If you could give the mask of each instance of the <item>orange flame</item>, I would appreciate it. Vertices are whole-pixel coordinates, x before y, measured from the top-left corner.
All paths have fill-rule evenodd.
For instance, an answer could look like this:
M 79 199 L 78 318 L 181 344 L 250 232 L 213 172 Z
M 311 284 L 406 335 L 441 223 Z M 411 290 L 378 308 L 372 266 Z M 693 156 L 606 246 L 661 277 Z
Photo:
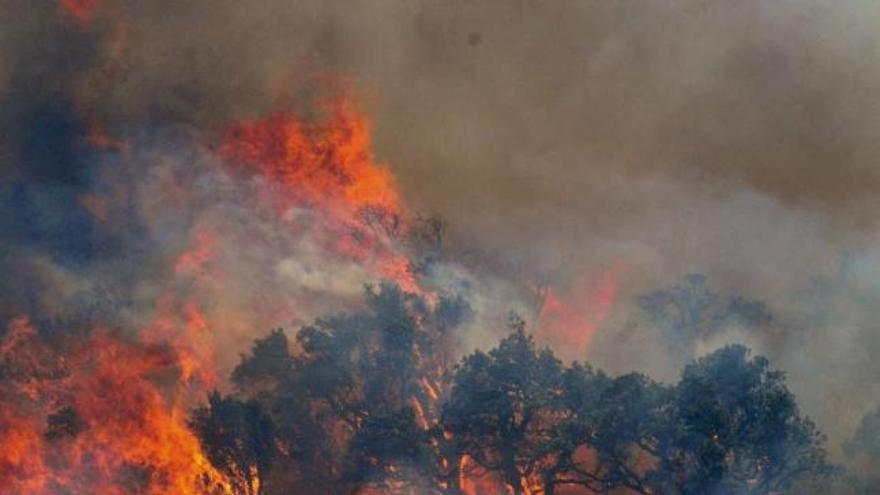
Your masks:
M 76 347 L 67 359 L 47 347 L 25 319 L 18 319 L 10 328 L 0 347 L 0 361 L 5 369 L 25 370 L 20 379 L 5 380 L 0 391 L 5 404 L 0 421 L 0 493 L 97 493 L 113 495 L 138 492 L 152 495 L 233 493 L 231 485 L 209 462 L 202 452 L 198 440 L 185 424 L 186 406 L 180 400 L 167 398 L 166 387 L 178 397 L 178 381 L 173 378 L 179 367 L 178 356 L 171 347 L 129 343 L 97 330 L 88 341 Z M 71 418 L 53 427 L 47 411 L 73 410 Z M 36 385 L 27 377 L 39 377 Z
M 289 113 L 280 113 L 263 120 L 234 123 L 227 131 L 220 147 L 220 153 L 223 158 L 239 165 L 238 170 L 258 175 L 269 182 L 264 195 L 285 217 L 306 207 L 318 217 L 328 251 L 338 256 L 370 265 L 378 276 L 394 280 L 406 292 L 423 294 L 405 256 L 394 252 L 389 238 L 396 234 L 404 209 L 394 176 L 386 166 L 375 161 L 372 154 L 369 122 L 345 96 L 323 103 L 326 118 L 320 123 L 305 123 Z
M 221 147 L 221 154 L 228 159 L 238 161 L 247 167 L 288 188 L 288 192 L 299 196 L 298 201 L 319 203 L 340 214 L 339 209 L 347 209 L 349 214 L 365 207 L 379 207 L 396 214 L 402 210 L 393 175 L 386 167 L 374 162 L 370 150 L 370 128 L 366 119 L 356 111 L 348 99 L 339 98 L 325 104 L 329 121 L 319 124 L 306 124 L 288 114 L 280 113 L 265 120 L 236 123 L 230 127 Z
M 619 264 L 615 264 L 600 275 L 596 280 L 584 279 L 563 294 L 551 287 L 547 289 L 538 317 L 537 328 L 537 337 L 545 341 L 570 358 L 583 359 L 597 330 L 605 321 L 614 303 L 617 291 Z
M 109 134 L 99 122 L 94 121 L 89 124 L 89 130 L 86 139 L 87 143 L 97 149 L 115 151 L 120 153 L 127 154 L 130 150 L 130 145 L 125 141 Z
M 214 248 L 216 241 L 214 235 L 207 231 L 199 231 L 195 237 L 195 245 L 190 249 L 182 253 L 177 259 L 175 265 L 175 273 L 178 275 L 186 275 L 191 274 L 197 276 L 204 273 L 206 266 L 213 257 Z
M 229 233 L 196 223 L 186 250 L 164 259 L 168 279 L 150 288 L 155 309 L 151 320 L 134 340 L 101 330 L 61 351 L 46 344 L 25 318 L 13 323 L 0 343 L 0 374 L 11 368 L 19 374 L 0 383 L 0 494 L 98 493 L 103 494 L 143 493 L 153 495 L 234 493 L 234 483 L 213 468 L 186 423 L 187 409 L 206 387 L 219 386 L 215 340 L 226 339 L 236 317 L 212 297 L 217 289 L 233 277 L 233 271 L 224 264 L 223 242 L 229 242 Z M 232 124 L 218 147 L 220 156 L 237 167 L 254 187 L 273 222 L 294 232 L 305 231 L 325 249 L 321 254 L 364 266 L 373 275 L 394 280 L 405 291 L 432 297 L 422 289 L 399 242 L 404 207 L 392 173 L 372 157 L 369 123 L 345 97 L 325 104 L 326 120 L 308 124 L 285 112 L 266 119 Z M 118 215 L 115 205 L 128 197 L 112 195 L 86 194 L 79 198 L 82 206 L 109 227 Z M 131 147 L 93 124 L 86 141 L 93 146 L 129 158 Z M 102 0 L 61 0 L 59 7 L 81 23 L 88 23 L 102 5 Z M 424 380 L 425 402 L 412 398 L 422 428 L 432 425 L 439 386 Z M 191 190 L 172 176 L 166 189 L 176 208 L 190 207 Z M 253 310 L 263 315 L 289 314 L 295 303 L 279 297 Z M 60 433 L 53 433 L 52 421 L 61 421 Z M 254 330 L 267 327 L 261 320 Z M 64 410 L 70 417 L 55 416 Z
M 98 10 L 103 5 L 103 0 L 59 0 L 59 9 L 64 13 L 73 17 L 78 22 L 82 24 L 87 24 L 92 20 Z

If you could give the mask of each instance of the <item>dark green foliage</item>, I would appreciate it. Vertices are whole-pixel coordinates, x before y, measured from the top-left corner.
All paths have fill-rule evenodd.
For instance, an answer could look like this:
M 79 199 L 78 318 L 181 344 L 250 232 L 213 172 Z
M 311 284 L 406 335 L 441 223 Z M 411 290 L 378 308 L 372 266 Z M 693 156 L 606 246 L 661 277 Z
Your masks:
M 454 451 L 471 457 L 483 468 L 497 472 L 513 492 L 519 493 L 520 478 L 542 478 L 545 493 L 553 493 L 558 485 L 579 485 L 596 492 L 625 488 L 638 493 L 723 494 L 769 494 L 788 489 L 795 482 L 812 477 L 823 478 L 833 474 L 822 447 L 824 439 L 812 422 L 801 416 L 791 393 L 785 387 L 783 374 L 772 369 L 764 357 L 749 358 L 747 348 L 729 345 L 687 367 L 676 387 L 660 386 L 641 374 L 630 374 L 612 378 L 576 363 L 564 370 L 548 351 L 537 351 L 530 339 L 518 328 L 493 351 L 467 356 L 455 376 L 452 390 L 443 410 L 443 425 L 455 435 Z
M 252 385 L 260 381 L 271 381 L 273 385 L 282 382 L 291 371 L 293 364 L 292 358 L 288 350 L 289 345 L 288 340 L 282 329 L 276 329 L 267 336 L 254 341 L 250 357 L 242 356 L 241 364 L 235 368 L 232 374 L 232 379 L 234 383 L 241 385 L 245 384 Z
M 644 494 L 653 483 L 657 473 L 641 466 L 643 458 L 658 456 L 660 439 L 669 419 L 671 389 L 655 383 L 643 375 L 633 373 L 614 378 L 575 364 L 566 373 L 566 397 L 571 419 L 563 424 L 572 432 L 562 438 L 567 439 L 563 465 L 558 468 L 562 481 L 568 484 L 576 484 L 598 491 L 624 487 Z M 575 457 L 577 446 L 589 449 L 595 456 L 592 466 L 587 467 Z

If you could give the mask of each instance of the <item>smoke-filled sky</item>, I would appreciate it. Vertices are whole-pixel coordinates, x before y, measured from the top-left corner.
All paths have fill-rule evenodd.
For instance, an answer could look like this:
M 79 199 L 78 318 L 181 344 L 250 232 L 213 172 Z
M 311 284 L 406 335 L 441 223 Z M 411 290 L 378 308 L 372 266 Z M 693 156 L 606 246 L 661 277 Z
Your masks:
M 376 157 L 391 168 L 411 209 L 447 219 L 447 250 L 492 292 L 501 284 L 549 283 L 590 313 L 611 305 L 584 355 L 563 355 L 568 359 L 586 357 L 614 371 L 637 369 L 670 380 L 682 364 L 663 353 L 659 336 L 632 302 L 636 295 L 675 284 L 689 273 L 703 273 L 714 290 L 767 302 L 774 321 L 760 331 L 733 328 L 700 344 L 698 352 L 735 340 L 742 340 L 783 368 L 804 407 L 835 440 L 851 434 L 860 415 L 880 402 L 880 328 L 880 253 L 878 131 L 880 95 L 880 3 L 864 1 L 535 1 L 267 1 L 201 0 L 43 2 L 4 0 L 0 5 L 0 219 L 3 313 L 55 304 L 47 300 L 113 272 L 116 283 L 143 276 L 124 262 L 141 250 L 164 249 L 166 220 L 108 235 L 96 226 L 81 199 L 102 176 L 98 164 L 112 160 L 81 145 L 94 121 L 111 133 L 165 151 L 131 160 L 145 164 L 172 151 L 182 165 L 198 154 L 166 136 L 196 135 L 210 144 L 230 120 L 255 118 L 278 106 L 301 106 L 332 79 L 353 87 L 373 123 Z M 90 271 L 96 259 L 115 259 L 100 275 Z M 487 346 L 499 334 L 503 328 L 485 332 Z

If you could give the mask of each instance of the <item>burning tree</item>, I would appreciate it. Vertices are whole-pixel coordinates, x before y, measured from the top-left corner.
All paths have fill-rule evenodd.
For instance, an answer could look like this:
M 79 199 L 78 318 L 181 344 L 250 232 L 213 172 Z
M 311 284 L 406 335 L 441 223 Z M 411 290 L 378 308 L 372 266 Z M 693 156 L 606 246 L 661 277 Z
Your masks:
M 244 356 L 232 375 L 240 396 L 247 397 L 255 411 L 265 410 L 274 426 L 263 429 L 274 436 L 275 447 L 265 449 L 278 459 L 270 468 L 259 465 L 257 453 L 242 452 L 241 445 L 250 445 L 253 426 L 230 429 L 222 417 L 236 410 L 235 425 L 254 425 L 242 421 L 245 404 L 232 398 L 212 397 L 210 408 L 198 410 L 194 420 L 197 432 L 214 441 L 205 442 L 209 456 L 223 459 L 228 470 L 263 472 L 268 468 L 271 474 L 263 477 L 261 493 L 288 493 L 291 485 L 306 492 L 353 491 L 370 486 L 391 489 L 418 479 L 432 480 L 436 477 L 434 452 L 429 432 L 437 422 L 437 409 L 454 330 L 464 322 L 469 310 L 462 298 L 442 297 L 433 305 L 418 296 L 405 293 L 392 284 L 366 288 L 366 310 L 322 319 L 298 331 L 293 346 L 280 329 L 255 342 L 251 355 Z M 247 468 L 236 458 L 245 453 Z
M 186 404 L 179 399 L 186 381 L 186 359 L 168 345 L 148 345 L 106 332 L 95 332 L 87 341 L 49 345 L 27 320 L 16 320 L 0 342 L 0 399 L 3 405 L 0 415 L 0 494 L 30 493 L 41 494 L 85 493 L 124 494 L 128 493 L 231 494 L 234 486 L 211 463 L 201 450 L 199 439 L 186 425 Z
M 334 94 L 303 115 L 288 108 L 221 126 L 219 142 L 207 142 L 174 128 L 128 141 L 108 134 L 98 121 L 84 138 L 99 164 L 88 168 L 65 220 L 90 236 L 60 235 L 60 248 L 30 256 L 33 245 L 9 235 L 0 260 L 11 285 L 27 286 L 0 307 L 0 475 L 0 494 L 260 495 L 334 493 L 552 494 L 560 493 L 768 494 L 787 489 L 797 480 L 828 473 L 819 433 L 800 413 L 780 374 L 741 347 L 727 347 L 687 367 L 678 385 L 662 385 L 638 373 L 612 377 L 583 363 L 563 364 L 550 349 L 538 348 L 519 318 L 497 347 L 458 359 L 458 334 L 472 313 L 467 299 L 426 287 L 433 268 L 442 263 L 444 223 L 435 217 L 421 219 L 407 210 L 393 174 L 372 155 L 369 122 L 345 94 Z M 690 277 L 682 284 L 640 300 L 656 325 L 690 357 L 696 341 L 735 321 L 755 326 L 766 320 L 763 304 L 714 294 L 701 277 Z M 567 298 L 546 289 L 539 320 L 560 335 L 586 335 L 577 351 L 581 353 L 614 301 L 617 284 L 612 272 L 595 289 L 594 317 L 570 310 Z M 291 334 L 279 328 L 256 340 L 235 367 L 235 354 L 254 332 L 294 320 L 298 325 L 325 311 L 327 303 L 352 309 L 316 320 Z M 68 1 L 60 5 L 86 28 L 104 1 Z M 73 256 L 70 237 L 95 250 L 79 269 L 45 260 Z M 10 226 L 25 233 L 44 211 L 16 207 Z M 15 187 L 8 203 L 28 205 L 26 190 Z M 389 280 L 366 288 L 363 303 L 354 300 L 363 280 Z M 45 236 L 54 239 L 61 222 L 50 214 Z M 113 64 L 99 69 L 110 91 Z
M 448 340 L 469 312 L 462 299 L 443 297 L 435 306 L 390 284 L 367 288 L 365 310 L 322 319 L 299 330 L 291 343 L 280 329 L 257 341 L 233 373 L 235 396 L 212 395 L 208 405 L 195 411 L 192 422 L 211 461 L 246 493 L 499 493 L 532 494 L 577 493 L 780 494 L 802 480 L 826 478 L 833 473 L 822 447 L 824 438 L 800 412 L 780 373 L 742 346 L 727 346 L 687 366 L 676 385 L 663 385 L 635 373 L 612 377 L 585 364 L 563 365 L 548 348 L 538 348 L 520 320 L 512 319 L 512 332 L 492 350 L 470 354 L 453 368 L 449 362 Z
M 473 476 L 475 470 L 484 470 L 497 474 L 507 488 L 518 494 L 529 492 L 537 477 L 542 473 L 546 458 L 554 454 L 556 436 L 554 430 L 562 404 L 562 365 L 548 349 L 537 351 L 531 337 L 525 334 L 523 321 L 516 319 L 512 322 L 514 332 L 489 353 L 477 352 L 465 358 L 456 370 L 451 391 L 443 407 L 443 426 L 451 444 L 448 449 L 454 454 L 453 463 L 460 470 L 459 477 Z
M 246 495 L 255 495 L 261 493 L 261 483 L 277 453 L 275 438 L 274 424 L 268 414 L 264 412 L 260 403 L 254 400 L 243 401 L 230 397 L 222 397 L 215 392 L 209 396 L 208 404 L 195 410 L 190 425 L 199 437 L 211 463 L 223 472 Z

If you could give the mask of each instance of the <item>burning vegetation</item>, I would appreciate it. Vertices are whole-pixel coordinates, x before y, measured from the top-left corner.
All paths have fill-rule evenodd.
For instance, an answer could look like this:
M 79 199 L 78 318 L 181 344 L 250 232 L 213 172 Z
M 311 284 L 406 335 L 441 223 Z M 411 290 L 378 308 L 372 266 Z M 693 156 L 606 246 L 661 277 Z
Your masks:
M 492 320 L 482 315 L 481 270 L 445 251 L 445 222 L 411 212 L 390 169 L 373 155 L 369 122 L 350 89 L 333 90 L 305 109 L 282 104 L 266 116 L 233 121 L 212 132 L 176 128 L 113 134 L 88 113 L 86 101 L 71 102 L 82 123 L 74 153 L 93 164 L 91 180 L 69 202 L 93 252 L 89 260 L 64 263 L 10 239 L 0 267 L 30 284 L 0 305 L 0 495 L 282 495 L 293 494 L 582 495 L 597 494 L 766 495 L 823 491 L 877 494 L 871 469 L 880 462 L 880 411 L 866 416 L 845 451 L 861 469 L 850 473 L 828 460 L 825 437 L 801 410 L 781 371 L 742 345 L 723 345 L 695 360 L 695 347 L 732 325 L 756 329 L 771 323 L 770 309 L 760 301 L 715 293 L 703 275 L 689 275 L 680 284 L 646 293 L 634 301 L 672 355 L 689 362 L 674 381 L 665 384 L 641 373 L 609 374 L 583 360 L 618 301 L 623 262 L 567 287 L 506 279 L 534 310 L 527 321 L 512 312 L 506 328 L 485 330 Z M 57 9 L 84 30 L 101 18 L 102 0 L 61 0 Z M 476 350 L 467 337 L 475 331 L 500 337 Z M 102 84 L 113 85 L 113 52 L 100 72 Z M 31 217 L 24 214 L 9 225 L 26 232 Z
M 446 260 L 439 256 L 442 222 L 409 218 L 388 169 L 372 161 L 367 123 L 347 99 L 329 101 L 320 121 L 307 123 L 290 114 L 230 125 L 205 169 L 158 168 L 151 180 L 171 190 L 171 205 L 155 205 L 151 222 L 192 206 L 202 213 L 188 218 L 178 253 L 153 261 L 163 276 L 148 287 L 153 309 L 140 331 L 127 328 L 136 319 L 120 318 L 115 327 L 103 327 L 91 316 L 74 322 L 93 326 L 61 330 L 57 322 L 40 327 L 24 313 L 8 323 L 0 350 L 3 413 L 0 419 L 0 490 L 4 493 L 67 494 L 176 494 L 403 493 L 487 494 L 622 493 L 661 494 L 781 493 L 804 481 L 828 478 L 834 471 L 826 460 L 819 431 L 800 412 L 782 374 L 741 346 L 724 348 L 687 366 L 676 385 L 663 385 L 637 373 L 612 377 L 584 363 L 563 364 L 550 349 L 537 346 L 520 318 L 512 316 L 508 335 L 493 348 L 459 358 L 463 333 L 474 324 L 474 311 L 465 292 L 445 289 L 433 279 Z M 708 290 L 701 278 L 689 278 L 684 285 L 645 296 L 641 304 L 656 317 L 674 314 L 689 320 L 658 327 L 696 330 L 721 321 L 714 315 L 765 314 L 762 306 L 737 299 L 726 303 Z M 224 368 L 219 342 L 289 318 L 322 291 L 322 299 L 340 290 L 320 279 L 326 270 L 377 281 L 356 298 L 343 291 L 337 299 L 353 309 L 321 315 L 293 332 L 279 328 L 256 340 L 234 365 Z M 549 290 L 537 323 L 553 337 L 585 345 L 613 300 L 614 286 L 610 272 L 598 283 L 594 318 L 583 316 Z M 265 294 L 273 288 L 238 286 L 237 274 L 258 275 L 265 258 L 246 259 L 256 238 L 263 254 L 284 248 L 307 260 L 291 283 L 308 285 L 288 294 Z M 118 202 L 143 193 L 144 184 L 123 181 L 117 173 L 108 192 L 95 191 L 89 204 Z M 233 235 L 213 209 L 257 221 Z M 95 221 L 112 224 L 114 212 L 108 208 Z M 137 150 L 111 152 L 126 162 Z M 281 271 L 295 261 L 279 255 Z M 236 294 L 236 303 L 224 306 L 229 290 Z
M 65 359 L 44 344 L 27 321 L 16 321 L 8 331 L 3 346 L 4 395 L 2 485 L 8 493 L 221 493 L 249 494 L 316 493 L 781 493 L 802 481 L 830 476 L 832 470 L 823 453 L 821 434 L 800 413 L 779 372 L 740 346 L 726 347 L 688 366 L 675 386 L 665 386 L 638 374 L 611 377 L 584 364 L 563 365 L 549 349 L 538 349 L 518 318 L 511 321 L 511 333 L 489 352 L 475 352 L 452 367 L 455 337 L 471 313 L 464 299 L 440 296 L 435 304 L 389 283 L 367 289 L 365 310 L 323 318 L 299 330 L 292 343 L 282 329 L 257 340 L 231 373 L 232 393 L 211 392 L 206 403 L 191 410 L 182 407 L 186 378 L 180 355 L 169 345 L 134 345 L 97 331 Z

